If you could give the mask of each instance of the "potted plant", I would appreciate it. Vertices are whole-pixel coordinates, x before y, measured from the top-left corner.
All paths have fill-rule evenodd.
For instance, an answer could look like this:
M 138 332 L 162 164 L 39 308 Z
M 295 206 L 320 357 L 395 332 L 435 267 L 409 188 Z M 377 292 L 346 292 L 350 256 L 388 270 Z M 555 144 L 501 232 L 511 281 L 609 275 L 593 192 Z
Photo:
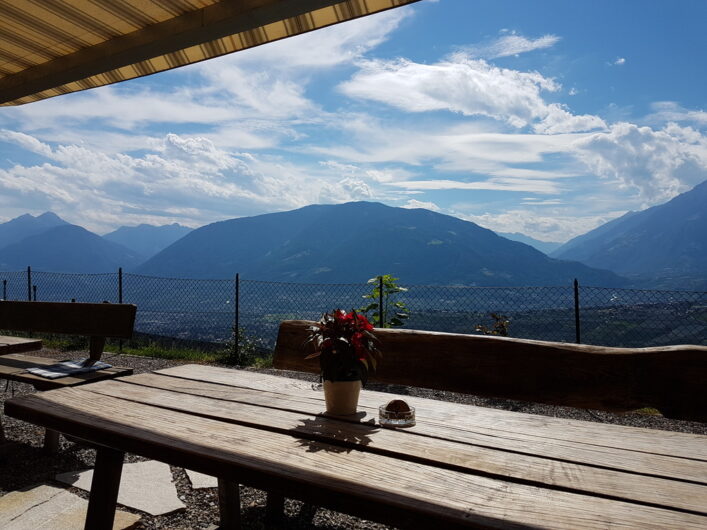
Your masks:
M 360 390 L 367 380 L 369 371 L 373 372 L 382 356 L 376 346 L 377 339 L 372 332 L 373 327 L 365 316 L 359 314 L 355 311 L 347 312 L 338 308 L 330 313 L 325 313 L 317 324 L 310 327 L 310 334 L 305 344 L 312 344 L 315 351 L 305 358 L 309 359 L 319 357 L 325 397 L 327 414 L 346 415 L 355 414 Z

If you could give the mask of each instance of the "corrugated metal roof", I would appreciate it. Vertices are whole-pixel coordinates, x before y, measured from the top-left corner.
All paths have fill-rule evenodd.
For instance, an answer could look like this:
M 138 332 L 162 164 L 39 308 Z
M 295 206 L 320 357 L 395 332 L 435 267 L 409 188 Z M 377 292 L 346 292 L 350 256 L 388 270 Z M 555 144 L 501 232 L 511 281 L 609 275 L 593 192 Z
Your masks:
M 419 0 L 243 0 L 0 0 L 0 105 L 17 105 L 148 75 L 215 57 L 414 2 Z

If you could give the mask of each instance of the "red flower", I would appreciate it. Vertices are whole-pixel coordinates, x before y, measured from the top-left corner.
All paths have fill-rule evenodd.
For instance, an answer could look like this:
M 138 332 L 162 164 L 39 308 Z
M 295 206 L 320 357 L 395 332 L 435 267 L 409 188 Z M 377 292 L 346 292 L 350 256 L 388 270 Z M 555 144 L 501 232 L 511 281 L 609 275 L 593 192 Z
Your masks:
M 325 313 L 317 324 L 310 328 L 311 334 L 306 342 L 314 345 L 315 351 L 306 358 L 319 357 L 325 379 L 336 380 L 337 372 L 350 373 L 353 366 L 357 366 L 364 384 L 369 371 L 374 371 L 381 355 L 376 346 L 376 339 L 372 332 L 373 326 L 364 315 L 360 315 L 355 311 L 347 312 L 339 308 L 329 313 Z

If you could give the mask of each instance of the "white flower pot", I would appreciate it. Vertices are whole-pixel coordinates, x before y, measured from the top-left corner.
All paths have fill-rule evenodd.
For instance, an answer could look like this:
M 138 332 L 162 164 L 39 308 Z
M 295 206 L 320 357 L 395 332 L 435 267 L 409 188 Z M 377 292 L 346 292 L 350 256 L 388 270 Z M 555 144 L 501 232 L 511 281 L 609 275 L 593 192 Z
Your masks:
M 326 413 L 334 415 L 351 415 L 356 414 L 359 395 L 362 385 L 360 380 L 354 381 L 331 381 L 325 380 L 323 384 L 326 406 Z

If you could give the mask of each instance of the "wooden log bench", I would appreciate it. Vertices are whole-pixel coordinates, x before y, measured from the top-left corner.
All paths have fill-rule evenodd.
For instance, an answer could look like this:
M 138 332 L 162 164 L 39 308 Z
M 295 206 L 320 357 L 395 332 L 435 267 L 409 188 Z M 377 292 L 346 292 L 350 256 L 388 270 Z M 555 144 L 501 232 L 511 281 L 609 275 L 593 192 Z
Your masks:
M 0 330 L 29 333 L 43 333 L 87 336 L 89 360 L 100 361 L 107 338 L 131 339 L 137 307 L 131 304 L 0 301 Z M 49 379 L 27 372 L 28 368 L 42 367 L 58 363 L 57 359 L 19 353 L 42 348 L 42 341 L 35 338 L 1 336 L 0 341 L 0 379 L 32 384 L 38 391 L 80 385 L 132 374 L 133 369 L 116 367 L 71 375 L 55 379 Z M 44 446 L 49 452 L 58 449 L 58 433 L 47 429 Z M 0 441 L 4 440 L 4 432 L 0 421 Z
M 707 422 L 707 346 L 685 345 L 639 348 L 618 348 L 491 336 L 458 334 L 402 329 L 375 329 L 383 357 L 376 373 L 370 375 L 370 381 L 465 393 L 483 396 L 616 412 L 623 412 L 649 407 L 657 409 L 668 418 Z M 292 320 L 280 324 L 273 362 L 275 368 L 316 373 L 320 372 L 318 359 L 304 359 L 308 352 L 302 347 L 313 322 Z

